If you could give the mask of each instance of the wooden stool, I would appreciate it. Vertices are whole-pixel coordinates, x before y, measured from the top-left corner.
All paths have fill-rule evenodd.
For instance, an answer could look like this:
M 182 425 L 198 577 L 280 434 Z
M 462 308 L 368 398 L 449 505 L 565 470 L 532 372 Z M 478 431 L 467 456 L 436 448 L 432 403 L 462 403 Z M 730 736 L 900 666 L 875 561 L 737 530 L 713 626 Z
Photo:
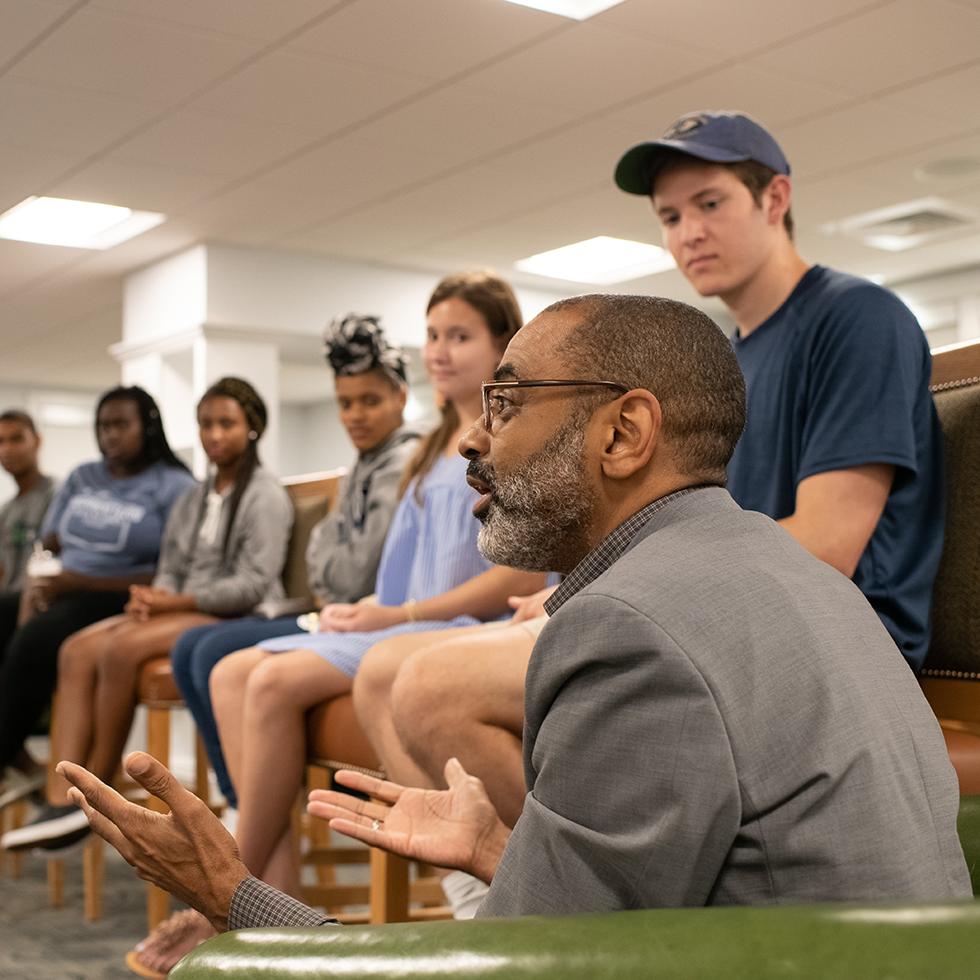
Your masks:
M 422 872 L 410 886 L 408 861 L 376 848 L 330 847 L 327 823 L 311 819 L 308 823 L 312 846 L 305 862 L 316 865 L 319 883 L 303 889 L 303 900 L 333 911 L 352 904 L 369 904 L 367 921 L 374 924 L 449 917 L 438 879 Z M 351 696 L 347 695 L 321 703 L 308 714 L 308 785 L 310 789 L 330 787 L 333 773 L 340 769 L 353 769 L 384 779 L 379 761 L 357 722 Z M 338 864 L 370 863 L 370 886 L 340 885 L 334 881 L 333 870 Z M 339 915 L 345 922 L 364 921 L 365 916 Z M 420 903 L 423 907 L 410 909 L 410 903 Z

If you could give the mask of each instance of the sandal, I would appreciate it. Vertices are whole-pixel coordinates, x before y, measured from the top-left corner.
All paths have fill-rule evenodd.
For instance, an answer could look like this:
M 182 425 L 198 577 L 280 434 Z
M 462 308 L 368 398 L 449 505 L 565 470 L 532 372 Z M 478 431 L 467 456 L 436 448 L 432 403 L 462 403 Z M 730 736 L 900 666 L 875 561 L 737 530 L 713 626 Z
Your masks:
M 175 913 L 155 928 L 151 934 L 126 955 L 125 962 L 128 969 L 138 976 L 155 980 L 165 977 L 183 956 L 215 934 L 214 930 L 204 917 L 193 909 L 187 909 Z

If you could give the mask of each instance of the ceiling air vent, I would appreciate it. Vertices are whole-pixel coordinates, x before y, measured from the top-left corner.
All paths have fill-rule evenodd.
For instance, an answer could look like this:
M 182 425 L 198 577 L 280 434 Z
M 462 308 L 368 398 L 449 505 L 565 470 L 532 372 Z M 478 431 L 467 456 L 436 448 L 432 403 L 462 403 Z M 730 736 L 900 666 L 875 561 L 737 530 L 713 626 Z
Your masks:
M 929 197 L 891 206 L 823 225 L 821 229 L 826 234 L 844 234 L 874 248 L 890 251 L 901 251 L 931 242 L 951 237 L 965 230 L 978 230 L 978 216 L 969 210 L 939 198 Z

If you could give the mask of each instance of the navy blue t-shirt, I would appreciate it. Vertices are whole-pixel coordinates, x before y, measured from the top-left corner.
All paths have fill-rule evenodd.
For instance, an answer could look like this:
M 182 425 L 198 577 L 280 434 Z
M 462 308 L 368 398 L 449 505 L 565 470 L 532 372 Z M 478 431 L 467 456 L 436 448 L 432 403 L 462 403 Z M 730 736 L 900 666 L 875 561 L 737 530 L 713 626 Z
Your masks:
M 944 518 L 944 486 L 941 431 L 928 386 L 932 362 L 925 337 L 913 315 L 892 293 L 868 281 L 817 266 L 808 270 L 784 304 L 747 337 L 732 342 L 747 383 L 748 423 L 728 469 L 730 491 L 741 506 L 781 519 L 794 513 L 797 485 L 814 474 L 876 463 L 893 464 L 896 476 L 884 510 L 853 577 L 914 669 L 921 668 L 929 642 L 931 592 L 942 549 Z

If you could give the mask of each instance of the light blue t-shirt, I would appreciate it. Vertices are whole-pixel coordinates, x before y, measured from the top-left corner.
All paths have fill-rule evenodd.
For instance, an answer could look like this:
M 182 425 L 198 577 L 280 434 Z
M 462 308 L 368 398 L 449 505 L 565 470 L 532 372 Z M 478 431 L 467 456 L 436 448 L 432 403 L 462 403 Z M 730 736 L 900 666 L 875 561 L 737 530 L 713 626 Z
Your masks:
M 57 533 L 61 548 L 60 557 L 65 570 L 98 577 L 120 577 L 153 573 L 158 559 L 163 530 L 172 505 L 196 482 L 188 471 L 158 462 L 134 476 L 119 478 L 111 476 L 104 460 L 80 465 L 70 475 L 48 510 L 41 534 Z

